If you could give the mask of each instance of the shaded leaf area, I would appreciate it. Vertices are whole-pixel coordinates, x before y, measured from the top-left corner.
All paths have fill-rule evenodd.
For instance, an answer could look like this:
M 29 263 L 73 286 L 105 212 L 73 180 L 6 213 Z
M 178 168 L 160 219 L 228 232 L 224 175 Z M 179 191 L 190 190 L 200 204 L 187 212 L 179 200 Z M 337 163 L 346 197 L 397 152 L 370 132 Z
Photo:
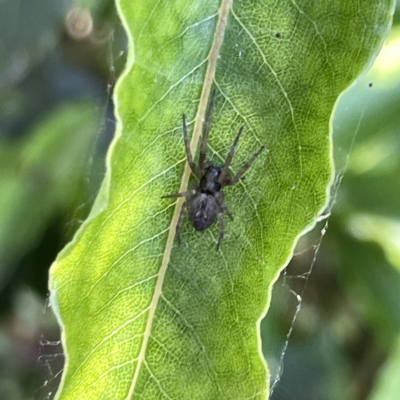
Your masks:
M 39 241 L 50 221 L 62 211 L 70 210 L 72 206 L 76 206 L 84 190 L 84 179 L 87 166 L 87 158 L 97 130 L 97 113 L 92 102 L 79 102 L 72 104 L 67 104 L 57 109 L 22 139 L 12 141 L 3 139 L 0 143 L 0 167 L 2 172 L 0 180 L 0 239 L 0 285 L 4 286 L 20 258 Z
M 392 1 L 350 1 L 345 4 L 339 0 L 320 2 L 317 7 L 307 1 L 259 2 L 210 2 L 204 3 L 118 2 L 121 16 L 131 37 L 131 51 L 126 72 L 117 86 L 116 99 L 119 122 L 117 137 L 109 154 L 107 175 L 91 216 L 53 266 L 51 273 L 52 302 L 62 325 L 67 362 L 58 399 L 108 398 L 245 399 L 267 397 L 267 374 L 260 350 L 258 322 L 266 308 L 272 283 L 289 258 L 296 238 L 313 223 L 327 202 L 327 191 L 332 175 L 329 118 L 337 97 L 369 63 L 387 32 L 392 10 Z M 226 199 L 235 219 L 226 223 L 226 236 L 219 252 L 214 251 L 219 230 L 217 224 L 201 235 L 185 223 L 181 247 L 174 242 L 175 222 L 182 203 L 160 198 L 194 183 L 188 181 L 180 122 L 182 113 L 186 113 L 195 146 L 199 138 L 200 126 L 212 84 L 218 90 L 208 151 L 209 158 L 216 164 L 222 163 L 240 125 L 246 128 L 232 167 L 235 172 L 262 143 L 268 150 L 254 165 L 240 184 L 226 190 Z M 227 25 L 223 25 L 223 11 L 227 9 Z

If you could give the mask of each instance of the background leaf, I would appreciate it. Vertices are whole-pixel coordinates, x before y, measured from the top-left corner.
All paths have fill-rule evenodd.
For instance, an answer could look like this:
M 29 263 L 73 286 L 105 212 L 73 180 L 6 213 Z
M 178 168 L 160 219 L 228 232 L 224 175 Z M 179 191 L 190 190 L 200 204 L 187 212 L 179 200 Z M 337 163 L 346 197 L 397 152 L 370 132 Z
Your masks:
M 67 363 L 58 397 L 63 399 L 92 398 L 265 398 L 267 392 L 265 367 L 260 353 L 257 326 L 267 304 L 271 285 L 289 258 L 296 238 L 313 224 L 326 203 L 328 186 L 332 176 L 329 131 L 330 114 L 337 97 L 369 63 L 388 30 L 393 5 L 391 1 L 342 2 L 338 0 L 310 4 L 306 1 L 265 4 L 261 2 L 166 4 L 150 1 L 143 4 L 120 1 L 118 6 L 131 39 L 131 51 L 126 71 L 118 86 L 116 100 L 120 121 L 118 134 L 109 157 L 109 170 L 90 218 L 53 266 L 51 274 L 52 301 L 63 327 Z M 187 186 L 189 174 L 185 161 L 180 123 L 182 111 L 187 114 L 194 148 L 199 140 L 201 125 L 212 84 L 218 89 L 208 155 L 216 163 L 222 162 L 239 127 L 244 124 L 245 130 L 233 167 L 234 171 L 263 143 L 268 150 L 254 165 L 243 182 L 226 191 L 226 199 L 236 220 L 227 224 L 227 234 L 220 252 L 215 252 L 217 226 L 200 235 L 185 223 L 182 246 L 174 245 L 175 227 L 182 201 L 174 202 L 159 197 Z
M 8 276 L 13 272 L 14 267 L 22 257 L 42 236 L 49 221 L 62 211 L 76 205 L 82 194 L 89 150 L 93 144 L 97 127 L 96 120 L 97 114 L 92 102 L 82 101 L 74 104 L 66 104 L 58 108 L 32 130 L 26 137 L 13 141 L 4 139 L 0 141 L 0 159 L 2 174 L 0 181 L 0 238 L 0 287 L 6 284 Z M 44 193 L 47 201 L 42 201 Z
M 392 350 L 394 350 L 386 365 L 381 374 L 377 383 L 376 387 L 371 395 L 370 400 L 396 400 L 400 389 L 400 386 L 398 377 L 400 361 L 400 349 L 399 340 L 397 340 L 397 346 Z
M 1 7 L 0 20 L 0 35 L 2 39 L 2 44 L 0 50 L 0 86 L 4 96 L 4 91 L 10 86 L 23 79 L 28 70 L 42 59 L 56 44 L 58 32 L 58 27 L 66 10 L 68 1 L 56 1 L 57 7 L 54 6 L 54 1 L 35 0 L 21 3 L 15 2 L 3 3 Z

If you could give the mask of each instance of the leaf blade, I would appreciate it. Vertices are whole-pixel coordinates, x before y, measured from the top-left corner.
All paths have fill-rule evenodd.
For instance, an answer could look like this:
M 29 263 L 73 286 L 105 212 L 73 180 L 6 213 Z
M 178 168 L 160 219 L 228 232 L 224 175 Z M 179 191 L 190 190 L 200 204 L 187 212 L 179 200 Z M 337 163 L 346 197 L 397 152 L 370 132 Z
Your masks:
M 65 257 L 61 256 L 52 269 L 52 295 L 63 315 L 65 342 L 69 359 L 59 398 L 184 398 L 199 399 L 222 398 L 266 398 L 266 367 L 260 355 L 257 326 L 269 300 L 269 290 L 279 271 L 290 257 L 296 238 L 313 223 L 327 201 L 327 190 L 332 174 L 329 128 L 329 117 L 336 98 L 364 68 L 379 45 L 388 25 L 391 1 L 377 1 L 360 9 L 352 1 L 346 9 L 340 2 L 326 2 L 314 11 L 304 2 L 286 2 L 280 6 L 243 2 L 208 2 L 207 7 L 195 2 L 191 5 L 151 2 L 133 4 L 122 0 L 118 3 L 128 31 L 135 40 L 135 62 L 129 66 L 117 89 L 121 135 L 110 153 L 108 179 L 103 188 L 109 203 L 98 206 L 105 210 L 92 216 Z M 244 124 L 245 130 L 233 166 L 235 172 L 262 143 L 266 145 L 269 155 L 256 161 L 244 181 L 226 191 L 235 220 L 227 225 L 229 230 L 220 252 L 215 254 L 217 226 L 198 236 L 186 223 L 183 230 L 184 243 L 179 248 L 174 242 L 174 228 L 183 199 L 174 204 L 170 199 L 160 199 L 164 195 L 176 191 L 180 181 L 182 191 L 190 182 L 183 149 L 179 116 L 185 111 L 193 134 L 192 149 L 196 149 L 212 81 L 217 88 L 218 94 L 208 152 L 217 164 L 222 162 L 239 127 Z M 224 40 L 215 56 L 212 50 L 225 16 L 222 10 L 229 10 Z M 330 14 L 338 11 L 353 18 L 354 28 L 342 22 L 325 23 Z M 357 30 L 369 17 L 368 29 L 377 37 L 359 40 Z M 336 66 L 332 63 L 344 47 L 347 51 Z M 273 21 L 274 30 L 256 16 L 266 16 L 265 21 Z M 351 44 L 346 46 L 344 37 L 336 38 L 337 29 Z M 324 33 L 315 21 L 324 21 Z M 350 71 L 340 72 L 345 65 L 351 65 Z M 379 13 L 373 8 L 377 4 L 383 6 Z M 89 327 L 77 317 L 90 321 Z M 77 335 L 85 327 L 85 337 Z M 131 377 L 121 381 L 118 376 Z

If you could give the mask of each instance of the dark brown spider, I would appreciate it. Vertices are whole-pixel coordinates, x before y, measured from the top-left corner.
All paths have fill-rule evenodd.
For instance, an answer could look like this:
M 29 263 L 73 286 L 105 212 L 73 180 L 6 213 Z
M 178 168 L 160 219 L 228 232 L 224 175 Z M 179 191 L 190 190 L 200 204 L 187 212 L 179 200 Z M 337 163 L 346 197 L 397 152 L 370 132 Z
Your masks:
M 165 198 L 190 197 L 183 205 L 176 228 L 178 240 L 180 244 L 180 233 L 184 217 L 190 207 L 189 218 L 194 228 L 198 231 L 204 231 L 212 225 L 218 215 L 220 226 L 217 251 L 224 236 L 224 211 L 233 220 L 233 216 L 224 201 L 224 196 L 222 189 L 226 186 L 230 186 L 236 184 L 239 180 L 250 167 L 254 161 L 263 150 L 265 146 L 261 146 L 259 150 L 246 162 L 235 176 L 232 179 L 229 172 L 229 167 L 233 158 L 236 148 L 244 127 L 241 127 L 233 143 L 223 166 L 219 167 L 213 165 L 206 160 L 207 142 L 210 129 L 211 117 L 213 111 L 215 94 L 215 89 L 212 94 L 210 103 L 207 111 L 204 125 L 199 158 L 199 166 L 194 162 L 191 152 L 187 130 L 185 113 L 182 115 L 184 140 L 187 158 L 190 167 L 193 174 L 198 178 L 199 182 L 195 188 L 184 192 L 163 196 Z

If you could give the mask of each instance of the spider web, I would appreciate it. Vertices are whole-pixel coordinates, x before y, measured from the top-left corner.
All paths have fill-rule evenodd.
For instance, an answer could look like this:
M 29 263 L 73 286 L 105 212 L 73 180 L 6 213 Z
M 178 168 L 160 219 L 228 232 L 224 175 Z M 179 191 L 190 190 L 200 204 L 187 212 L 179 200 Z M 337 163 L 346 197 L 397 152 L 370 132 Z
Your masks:
M 296 322 L 301 311 L 304 297 L 310 277 L 313 271 L 324 236 L 327 234 L 330 216 L 338 195 L 342 180 L 345 174 L 351 150 L 354 144 L 363 116 L 363 112 L 358 118 L 357 126 L 355 127 L 350 146 L 346 149 L 339 149 L 345 156 L 344 164 L 337 173 L 331 188 L 331 194 L 330 201 L 324 212 L 318 219 L 316 227 L 301 238 L 295 252 L 291 263 L 282 271 L 280 280 L 276 283 L 273 291 L 271 303 L 272 307 L 276 301 L 276 290 L 280 291 L 280 296 L 285 295 L 287 301 L 293 300 L 292 314 L 288 317 L 290 321 L 288 330 L 278 339 L 278 343 L 273 346 L 275 355 L 268 351 L 263 351 L 271 371 L 270 392 L 270 398 L 274 400 L 285 398 L 294 398 L 286 388 L 281 384 L 285 369 L 285 360 L 290 348 L 291 335 L 296 331 Z M 108 41 L 108 82 L 104 89 L 105 95 L 100 106 L 100 119 L 96 142 L 93 146 L 92 153 L 88 159 L 86 177 L 87 185 L 92 186 L 94 180 L 99 185 L 103 172 L 95 172 L 96 176 L 93 176 L 93 166 L 95 154 L 98 150 L 97 147 L 107 131 L 113 130 L 115 120 L 112 111 L 112 92 L 116 77 L 116 60 L 125 56 L 126 49 L 121 46 L 121 42 L 115 40 L 115 28 L 112 29 Z M 42 371 L 43 379 L 34 395 L 35 400 L 49 400 L 53 399 L 60 381 L 63 370 L 64 356 L 60 340 L 52 340 L 42 337 L 40 344 L 40 355 L 38 359 L 39 366 Z M 305 257 L 308 261 L 305 272 L 298 273 L 296 266 L 298 260 L 302 260 L 303 265 Z M 92 197 L 85 202 L 80 207 L 84 208 L 93 203 L 96 191 L 92 191 Z M 273 316 L 268 313 L 266 318 L 273 326 L 276 322 Z M 48 300 L 44 308 L 44 313 L 52 313 Z

